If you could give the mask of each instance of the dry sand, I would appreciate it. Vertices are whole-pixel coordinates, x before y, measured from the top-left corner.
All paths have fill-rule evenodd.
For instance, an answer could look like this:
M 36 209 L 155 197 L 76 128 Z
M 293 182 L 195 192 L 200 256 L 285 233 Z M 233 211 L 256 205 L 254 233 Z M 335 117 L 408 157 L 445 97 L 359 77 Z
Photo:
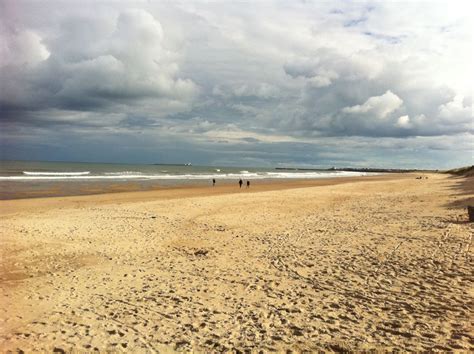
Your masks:
M 310 186 L 296 183 L 271 187 L 260 185 L 230 193 L 235 187 L 203 188 L 59 198 L 1 201 L 0 346 L 2 350 L 44 351 L 59 350 L 165 351 L 286 350 L 394 349 L 411 350 L 474 350 L 473 318 L 474 288 L 472 235 L 474 230 L 458 201 L 473 197 L 455 187 L 464 180 L 440 175 L 429 175 L 429 179 L 417 180 L 414 175 L 396 175 L 365 180 L 353 179 L 345 183 Z

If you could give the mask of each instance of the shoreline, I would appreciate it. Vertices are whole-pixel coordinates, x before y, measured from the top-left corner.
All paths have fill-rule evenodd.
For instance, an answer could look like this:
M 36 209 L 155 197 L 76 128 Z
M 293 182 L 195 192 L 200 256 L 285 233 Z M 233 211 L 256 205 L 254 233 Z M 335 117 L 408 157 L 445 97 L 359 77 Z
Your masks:
M 110 191 L 61 195 L 33 196 L 22 198 L 0 199 L 0 216 L 11 214 L 36 208 L 49 208 L 72 205 L 85 205 L 97 203 L 102 204 L 128 202 L 145 202 L 157 200 L 167 200 L 185 198 L 213 196 L 232 194 L 254 193 L 316 187 L 333 186 L 343 184 L 352 183 L 384 181 L 415 178 L 416 174 L 392 174 L 369 176 L 345 177 L 338 177 L 314 179 L 286 180 L 262 180 L 252 181 L 250 188 L 243 187 L 239 188 L 237 183 L 227 183 L 214 186 L 205 186 L 197 184 L 191 184 L 169 187 L 163 187 L 145 190 L 134 190 L 131 183 L 132 188 L 119 191 Z
M 213 188 L 211 184 L 211 180 L 180 180 L 175 182 L 151 181 L 143 181 L 129 180 L 125 181 L 117 180 L 115 181 L 93 181 L 85 182 L 81 181 L 51 182 L 4 182 L 0 181 L 0 201 L 5 200 L 13 200 L 37 198 L 64 197 L 71 196 L 94 195 L 136 192 L 143 192 L 173 190 L 204 188 Z M 312 185 L 316 182 L 321 181 L 357 178 L 371 178 L 395 174 L 374 174 L 367 176 L 350 176 L 314 178 L 267 178 L 261 179 L 241 178 L 246 181 L 249 180 L 252 186 L 283 185 Z M 218 179 L 215 188 L 237 186 L 238 179 Z M 24 190 L 25 185 L 30 188 L 29 192 Z M 18 186 L 19 191 L 14 189 Z M 34 190 L 32 186 L 37 187 Z

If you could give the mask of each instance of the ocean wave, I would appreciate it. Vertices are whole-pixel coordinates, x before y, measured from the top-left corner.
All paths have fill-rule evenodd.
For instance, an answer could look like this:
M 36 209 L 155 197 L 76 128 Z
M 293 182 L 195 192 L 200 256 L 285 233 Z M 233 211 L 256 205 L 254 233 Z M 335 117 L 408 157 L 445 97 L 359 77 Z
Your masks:
M 75 172 L 39 172 L 23 171 L 24 176 L 25 175 L 32 176 L 80 176 L 89 175 L 91 171 Z
M 105 175 L 110 176 L 120 176 L 137 175 L 143 175 L 143 173 L 134 171 L 123 171 L 119 172 L 108 172 L 104 173 Z
M 330 172 L 255 172 L 241 171 L 241 173 L 215 174 L 217 173 L 205 174 L 148 174 L 150 175 L 129 171 L 124 171 L 128 173 L 108 173 L 104 175 L 90 175 L 89 172 L 59 173 L 36 173 L 32 175 L 20 176 L 0 176 L 0 180 L 16 180 L 21 181 L 46 180 L 133 180 L 193 180 L 220 179 L 222 180 L 241 179 L 313 179 L 337 177 L 363 176 L 368 175 L 374 175 L 374 173 L 338 171 Z
M 323 171 L 313 171 L 311 172 L 266 172 L 267 178 L 284 179 L 311 179 L 339 177 L 351 177 L 356 176 L 375 175 L 376 173 L 357 172 L 351 171 L 333 171 L 329 172 Z

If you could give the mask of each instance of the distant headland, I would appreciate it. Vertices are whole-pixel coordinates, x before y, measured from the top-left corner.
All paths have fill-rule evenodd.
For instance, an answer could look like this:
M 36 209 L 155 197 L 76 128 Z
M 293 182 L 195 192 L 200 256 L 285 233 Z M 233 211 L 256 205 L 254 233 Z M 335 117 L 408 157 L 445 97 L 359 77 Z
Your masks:
M 151 165 L 156 165 L 161 166 L 159 165 L 172 166 L 192 166 L 192 164 L 190 163 L 179 164 L 175 163 L 154 163 Z
M 348 167 L 338 168 L 334 167 L 325 169 L 323 168 L 318 169 L 314 168 L 304 168 L 282 167 L 277 167 L 276 170 L 284 170 L 307 171 L 337 171 L 358 172 L 362 172 L 385 173 L 401 173 L 424 172 L 439 172 L 439 170 L 414 169 L 409 169 L 387 168 L 356 168 Z
M 387 173 L 414 173 L 412 172 L 438 173 L 436 172 L 445 173 L 467 176 L 467 177 L 474 176 L 474 165 L 453 169 L 448 170 L 428 169 L 410 169 L 388 168 L 360 168 L 347 167 L 339 168 L 333 167 L 325 169 L 323 168 L 318 169 L 316 168 L 306 168 L 284 167 L 275 167 L 276 170 L 306 171 L 337 171 L 360 172 Z

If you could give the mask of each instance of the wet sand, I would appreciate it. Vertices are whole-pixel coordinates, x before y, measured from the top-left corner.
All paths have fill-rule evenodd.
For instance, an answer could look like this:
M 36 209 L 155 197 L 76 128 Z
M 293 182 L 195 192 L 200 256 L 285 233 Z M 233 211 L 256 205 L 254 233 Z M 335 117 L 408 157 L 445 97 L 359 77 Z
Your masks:
M 178 190 L 179 194 L 191 196 L 197 193 L 201 195 L 210 195 L 235 192 L 238 180 L 218 179 L 215 188 L 211 190 L 207 188 L 212 186 L 211 180 L 172 180 L 116 181 L 112 182 L 108 181 L 50 181 L 24 182 L 0 181 L 0 200 L 10 200 L 36 198 L 91 195 L 126 193 L 141 191 L 159 192 L 160 196 L 164 194 L 172 196 Z M 251 180 L 251 186 L 259 185 L 259 191 L 285 189 L 292 187 L 316 186 L 360 180 L 385 178 L 390 178 L 390 174 L 374 174 L 370 176 L 356 177 L 309 179 L 269 179 Z
M 253 185 L 249 190 L 229 186 L 184 188 L 99 195 L 0 201 L 1 230 L 0 299 L 0 346 L 1 350 L 47 351 L 58 350 L 159 351 L 291 350 L 391 349 L 410 350 L 474 350 L 474 289 L 472 236 L 474 229 L 458 202 L 472 197 L 470 190 L 457 188 L 467 181 L 435 173 L 420 181 L 410 174 L 360 178 Z

